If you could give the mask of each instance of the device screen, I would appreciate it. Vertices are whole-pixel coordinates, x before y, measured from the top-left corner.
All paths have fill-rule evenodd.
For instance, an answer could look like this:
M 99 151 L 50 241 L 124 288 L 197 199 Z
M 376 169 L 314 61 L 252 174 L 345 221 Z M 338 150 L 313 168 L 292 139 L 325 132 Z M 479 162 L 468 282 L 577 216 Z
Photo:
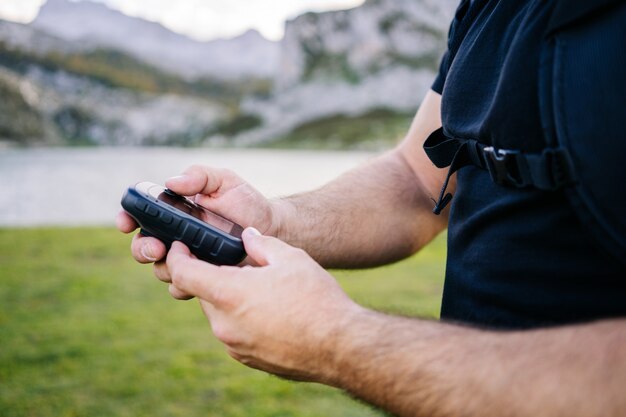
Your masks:
M 143 191 L 145 191 L 153 197 L 186 213 L 217 228 L 222 231 L 229 234 L 240 238 L 243 230 L 241 226 L 230 221 L 198 205 L 187 198 L 176 194 L 168 190 L 161 186 L 154 185 Z

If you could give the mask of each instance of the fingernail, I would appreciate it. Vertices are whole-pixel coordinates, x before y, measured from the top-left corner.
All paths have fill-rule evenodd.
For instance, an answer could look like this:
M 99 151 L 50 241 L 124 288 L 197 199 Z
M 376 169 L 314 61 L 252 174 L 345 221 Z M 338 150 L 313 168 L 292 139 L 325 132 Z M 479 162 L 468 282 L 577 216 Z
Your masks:
M 256 236 L 261 236 L 261 234 L 256 228 L 252 227 L 249 227 L 245 229 L 245 233 L 250 234 Z
M 184 181 L 188 179 L 190 177 L 186 175 L 178 175 L 180 176 L 175 176 L 168 179 L 167 181 Z
M 156 257 L 154 256 L 154 252 L 151 244 L 145 244 L 141 249 L 141 253 L 143 257 L 149 261 L 153 261 L 152 262 L 156 261 Z

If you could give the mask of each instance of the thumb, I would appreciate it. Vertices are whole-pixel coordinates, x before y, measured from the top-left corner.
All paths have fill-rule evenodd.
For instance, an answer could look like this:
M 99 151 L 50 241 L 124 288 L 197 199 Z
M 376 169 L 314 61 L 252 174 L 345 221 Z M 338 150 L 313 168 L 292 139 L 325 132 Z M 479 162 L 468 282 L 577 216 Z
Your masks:
M 293 249 L 290 245 L 276 238 L 268 236 L 261 235 L 259 231 L 252 227 L 247 227 L 242 234 L 242 238 L 247 253 L 255 262 L 261 266 L 264 266 L 275 263 Z
M 174 242 L 167 256 L 166 262 L 172 280 L 172 284 L 186 295 L 192 295 L 216 305 L 218 305 L 226 299 L 224 295 L 228 290 L 229 286 L 235 281 L 240 270 L 234 267 L 220 267 L 195 259 L 185 245 L 179 242 Z
M 194 165 L 184 171 L 183 175 L 173 177 L 167 180 L 165 184 L 168 188 L 181 195 L 189 196 L 193 196 L 197 194 L 201 194 L 210 195 L 218 190 L 222 186 L 223 180 L 223 176 L 219 175 L 219 170 L 214 168 Z

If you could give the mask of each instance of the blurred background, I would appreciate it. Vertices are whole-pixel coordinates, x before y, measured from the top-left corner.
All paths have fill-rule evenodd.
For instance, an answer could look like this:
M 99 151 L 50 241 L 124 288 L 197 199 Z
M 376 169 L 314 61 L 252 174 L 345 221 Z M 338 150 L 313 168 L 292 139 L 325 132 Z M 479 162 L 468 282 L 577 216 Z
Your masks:
M 324 387 L 286 383 L 232 363 L 213 339 L 195 305 L 170 302 L 164 288 L 150 281 L 150 271 L 129 260 L 128 239 L 111 228 L 123 190 L 141 179 L 160 183 L 193 163 L 230 167 L 270 197 L 314 188 L 397 143 L 406 132 L 421 99 L 433 81 L 446 42 L 448 27 L 458 0 L 177 0 L 0 0 L 0 416 L 65 415 L 380 415 Z M 437 315 L 446 242 L 440 241 L 417 257 L 391 267 L 360 273 L 335 272 L 350 295 L 366 305 L 395 313 Z
M 0 183 L 0 225 L 110 224 L 122 189 L 130 183 L 142 180 L 161 182 L 193 163 L 229 166 L 248 178 L 255 178 L 255 185 L 272 196 L 315 187 L 380 150 L 393 146 L 405 133 L 421 99 L 430 86 L 446 43 L 447 31 L 457 0 L 285 0 L 271 3 L 240 0 L 225 2 L 206 0 L 112 0 L 90 1 L 52 0 L 3 0 L 0 5 Z
M 406 128 L 406 116 L 411 116 L 431 83 L 444 46 L 455 0 L 305 0 L 272 2 L 188 0 L 174 2 L 162 0 L 104 0 L 99 2 L 62 0 L 4 0 L 0 6 L 0 17 L 11 20 L 0 21 L 0 91 L 3 98 L 0 110 L 0 136 L 4 145 L 195 146 L 245 146 L 363 148 L 380 147 L 378 141 L 394 141 Z M 297 15 L 309 9 L 326 10 L 352 6 L 349 10 L 309 12 Z

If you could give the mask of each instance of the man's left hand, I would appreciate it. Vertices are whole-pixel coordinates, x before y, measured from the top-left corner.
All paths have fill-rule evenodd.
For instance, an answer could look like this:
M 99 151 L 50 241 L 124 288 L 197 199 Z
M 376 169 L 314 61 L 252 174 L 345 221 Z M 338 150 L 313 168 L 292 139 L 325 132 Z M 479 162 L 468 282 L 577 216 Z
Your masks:
M 320 266 L 305 252 L 272 237 L 261 235 L 256 229 L 247 228 L 242 236 L 247 253 L 259 266 L 250 267 L 215 266 L 194 258 L 185 245 L 175 241 L 165 261 L 155 264 L 155 275 L 162 281 L 170 283 L 169 292 L 176 299 L 198 298 L 216 337 L 225 344 L 230 355 L 247 366 L 263 370 L 291 379 L 325 382 L 332 380 L 334 369 L 333 362 L 336 341 L 342 330 L 358 315 L 364 311 L 345 294 L 333 277 Z

